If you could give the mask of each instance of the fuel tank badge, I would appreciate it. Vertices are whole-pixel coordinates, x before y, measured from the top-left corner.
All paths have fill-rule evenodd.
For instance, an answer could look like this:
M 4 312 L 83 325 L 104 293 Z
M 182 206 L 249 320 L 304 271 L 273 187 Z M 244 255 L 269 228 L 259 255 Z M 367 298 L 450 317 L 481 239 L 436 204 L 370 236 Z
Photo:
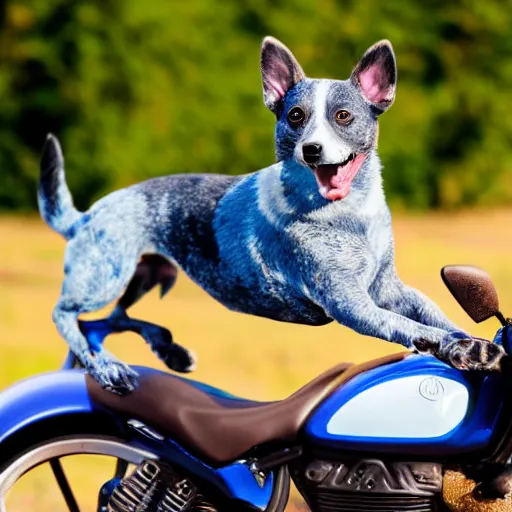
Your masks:
M 421 382 L 419 386 L 419 392 L 421 396 L 427 400 L 435 402 L 441 400 L 444 394 L 444 388 L 441 382 L 438 378 L 434 377 L 428 377 Z

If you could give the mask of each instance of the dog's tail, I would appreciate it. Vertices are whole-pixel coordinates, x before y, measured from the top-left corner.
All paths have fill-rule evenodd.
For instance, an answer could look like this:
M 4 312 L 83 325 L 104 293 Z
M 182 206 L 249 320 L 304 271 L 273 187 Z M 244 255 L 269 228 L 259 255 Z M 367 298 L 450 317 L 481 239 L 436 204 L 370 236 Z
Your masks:
M 47 224 L 55 231 L 67 238 L 71 238 L 71 229 L 76 222 L 84 215 L 75 208 L 71 194 L 66 183 L 63 157 L 60 145 L 56 137 L 49 133 L 44 146 L 40 167 L 40 176 L 38 192 L 38 201 L 40 214 Z

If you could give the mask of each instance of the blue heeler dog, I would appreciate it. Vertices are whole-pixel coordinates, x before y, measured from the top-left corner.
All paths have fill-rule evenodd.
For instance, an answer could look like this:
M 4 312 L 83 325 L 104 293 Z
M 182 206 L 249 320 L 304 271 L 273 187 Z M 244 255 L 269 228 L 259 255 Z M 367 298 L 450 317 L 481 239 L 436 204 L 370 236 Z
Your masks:
M 65 258 L 65 280 L 53 317 L 59 331 L 85 368 L 103 387 L 119 394 L 135 388 L 138 376 L 131 368 L 102 351 L 95 336 L 109 332 L 136 331 L 172 369 L 189 372 L 195 363 L 189 351 L 174 343 L 168 329 L 130 318 L 125 310 L 156 284 L 161 284 L 163 294 L 173 285 L 178 266 L 214 298 L 232 310 L 282 321 L 311 325 L 323 325 L 334 320 L 362 334 L 396 342 L 423 352 L 430 352 L 460 368 L 496 369 L 503 354 L 502 348 L 468 336 L 448 320 L 429 299 L 400 281 L 395 269 L 391 218 L 383 192 L 380 161 L 377 152 L 378 117 L 394 103 L 397 64 L 389 41 L 378 42 L 365 53 L 348 80 L 308 79 L 292 53 L 280 42 L 268 36 L 262 44 L 261 61 L 265 105 L 277 116 L 275 135 L 278 163 L 247 176 L 201 174 L 160 177 L 120 190 L 100 199 L 86 214 L 76 210 L 65 180 L 63 158 L 57 139 L 50 135 L 43 152 L 39 193 L 40 212 L 48 224 L 68 240 Z M 80 314 L 97 310 L 121 297 L 112 315 L 103 321 L 85 322 L 78 319 Z

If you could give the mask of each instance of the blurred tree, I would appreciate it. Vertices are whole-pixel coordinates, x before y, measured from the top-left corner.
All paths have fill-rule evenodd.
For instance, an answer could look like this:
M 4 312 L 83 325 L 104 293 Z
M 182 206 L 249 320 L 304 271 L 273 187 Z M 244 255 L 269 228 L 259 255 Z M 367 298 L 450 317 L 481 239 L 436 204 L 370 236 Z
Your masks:
M 380 147 L 388 196 L 395 205 L 419 208 L 445 207 L 502 202 L 512 199 L 512 121 L 507 114 L 512 103 L 512 38 L 508 37 L 512 13 L 505 0 L 468 0 L 419 2 L 356 0 L 191 0 L 187 2 L 164 0 L 81 0 L 4 0 L 0 5 L 0 209 L 34 209 L 39 155 L 46 132 L 54 131 L 63 141 L 70 185 L 79 206 L 83 208 L 105 192 L 153 176 L 179 172 L 215 172 L 239 174 L 259 169 L 273 162 L 273 117 L 262 104 L 259 71 L 259 45 L 263 36 L 270 33 L 283 40 L 298 57 L 309 76 L 346 78 L 366 48 L 381 37 L 391 39 L 398 57 L 399 79 L 396 104 L 382 119 Z

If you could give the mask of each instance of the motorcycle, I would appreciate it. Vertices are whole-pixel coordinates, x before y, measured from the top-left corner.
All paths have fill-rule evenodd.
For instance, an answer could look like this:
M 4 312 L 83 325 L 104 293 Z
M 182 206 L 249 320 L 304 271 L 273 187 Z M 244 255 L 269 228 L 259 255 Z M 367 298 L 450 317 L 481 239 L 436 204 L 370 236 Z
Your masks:
M 332 368 L 283 401 L 262 403 L 246 400 L 200 382 L 144 367 L 136 367 L 141 379 L 138 389 L 123 398 L 104 390 L 80 368 L 71 353 L 60 371 L 36 376 L 17 383 L 0 394 L 0 512 L 6 512 L 6 495 L 22 475 L 43 464 L 49 463 L 70 512 L 80 509 L 59 459 L 72 454 L 99 454 L 115 458 L 115 473 L 98 491 L 97 512 L 127 512 L 204 512 L 283 511 L 287 505 L 291 479 L 312 511 L 422 512 L 512 510 L 512 417 L 511 368 L 504 364 L 501 372 L 458 371 L 433 357 L 405 351 L 361 364 L 342 363 Z M 440 272 L 446 285 L 471 318 L 478 323 L 494 316 L 502 323 L 493 340 L 511 354 L 512 326 L 500 313 L 497 293 L 489 276 L 481 268 L 449 265 Z

